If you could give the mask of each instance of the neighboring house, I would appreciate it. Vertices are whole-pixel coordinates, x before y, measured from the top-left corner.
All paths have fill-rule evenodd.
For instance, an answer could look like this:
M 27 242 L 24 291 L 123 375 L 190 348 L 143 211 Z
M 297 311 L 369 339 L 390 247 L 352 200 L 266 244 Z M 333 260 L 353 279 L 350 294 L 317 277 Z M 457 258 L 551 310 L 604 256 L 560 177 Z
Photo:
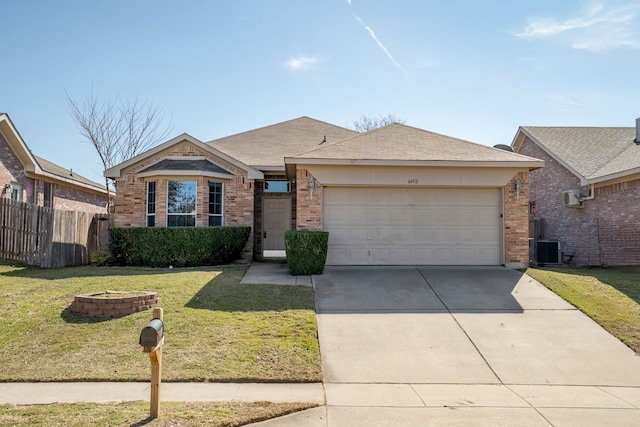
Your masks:
M 530 173 L 529 203 L 532 216 L 538 224 L 536 232 L 531 237 L 543 241 L 544 249 L 559 246 L 564 253 L 558 260 L 581 266 L 619 266 L 640 264 L 640 215 L 637 210 L 640 205 L 640 118 L 634 127 L 520 127 L 511 145 L 515 152 L 545 160 L 545 170 L 535 170 Z M 545 262 L 550 254 L 539 251 L 531 251 L 540 257 L 538 261 Z
M 296 119 L 204 143 L 187 134 L 183 134 L 106 171 L 104 176 L 116 179 L 115 226 L 189 226 L 250 225 L 253 231 L 244 256 L 261 260 L 267 251 L 284 249 L 284 230 L 329 230 L 328 265 L 506 265 L 519 268 L 528 264 L 528 171 L 544 166 L 540 160 L 399 124 L 390 125 L 363 134 L 306 117 Z
M 104 185 L 99 184 L 37 156 L 32 154 L 6 113 L 0 113 L 0 197 L 26 202 L 57 209 L 101 213 L 106 213 L 107 205 L 107 192 Z

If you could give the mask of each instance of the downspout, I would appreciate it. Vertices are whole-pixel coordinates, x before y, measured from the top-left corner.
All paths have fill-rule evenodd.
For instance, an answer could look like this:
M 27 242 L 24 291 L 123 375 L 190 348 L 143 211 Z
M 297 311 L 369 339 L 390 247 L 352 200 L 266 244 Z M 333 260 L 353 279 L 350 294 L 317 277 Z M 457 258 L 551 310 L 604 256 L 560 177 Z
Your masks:
M 580 197 L 579 200 L 581 202 L 595 199 L 595 188 L 594 184 L 590 184 L 589 196 L 585 197 Z

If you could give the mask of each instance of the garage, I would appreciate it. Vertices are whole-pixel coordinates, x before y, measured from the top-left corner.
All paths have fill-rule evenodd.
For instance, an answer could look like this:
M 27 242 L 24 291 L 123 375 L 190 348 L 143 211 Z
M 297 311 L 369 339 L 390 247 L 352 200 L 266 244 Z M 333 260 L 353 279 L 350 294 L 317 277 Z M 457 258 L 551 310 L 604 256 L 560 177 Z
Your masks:
M 329 186 L 324 188 L 323 203 L 324 230 L 329 232 L 329 248 L 327 264 L 334 265 L 502 265 L 502 188 L 357 187 Z
M 295 225 L 297 230 L 323 230 L 329 232 L 328 265 L 504 265 L 511 268 L 525 268 L 529 263 L 528 208 L 528 172 L 543 166 L 544 162 L 499 148 L 486 146 L 400 124 L 393 124 L 337 142 L 328 141 L 320 143 L 317 148 L 293 157 L 285 157 L 286 176 L 296 184 Z

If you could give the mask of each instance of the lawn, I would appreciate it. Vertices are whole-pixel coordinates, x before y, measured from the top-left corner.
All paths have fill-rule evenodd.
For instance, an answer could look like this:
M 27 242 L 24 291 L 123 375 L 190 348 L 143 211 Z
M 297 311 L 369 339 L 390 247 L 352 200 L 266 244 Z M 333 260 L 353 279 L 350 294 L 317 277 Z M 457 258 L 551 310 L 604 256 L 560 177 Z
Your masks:
M 640 269 L 618 268 L 586 268 L 582 269 L 554 268 L 528 268 L 526 273 L 578 308 L 640 355 Z
M 69 313 L 69 307 L 76 294 L 109 290 L 124 291 L 143 290 L 156 291 L 161 299 L 160 306 L 164 309 L 165 343 L 163 350 L 163 381 L 247 381 L 270 382 L 317 382 L 322 378 L 312 289 L 307 287 L 238 284 L 246 271 L 246 267 L 164 269 L 81 267 L 54 269 L 41 269 L 0 263 L 0 381 L 81 381 L 100 380 L 123 381 L 150 381 L 150 359 L 138 344 L 139 333 L 151 317 L 151 311 L 108 320 L 82 318 Z

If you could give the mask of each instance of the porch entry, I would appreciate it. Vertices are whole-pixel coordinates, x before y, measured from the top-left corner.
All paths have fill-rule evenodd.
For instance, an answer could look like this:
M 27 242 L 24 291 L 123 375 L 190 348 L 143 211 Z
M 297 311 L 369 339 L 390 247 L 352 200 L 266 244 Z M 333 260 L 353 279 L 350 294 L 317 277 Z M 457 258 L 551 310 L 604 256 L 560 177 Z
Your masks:
M 264 256 L 284 256 L 285 247 L 284 236 L 284 232 L 291 229 L 291 198 L 265 198 L 263 200 L 263 231 L 262 236 Z

